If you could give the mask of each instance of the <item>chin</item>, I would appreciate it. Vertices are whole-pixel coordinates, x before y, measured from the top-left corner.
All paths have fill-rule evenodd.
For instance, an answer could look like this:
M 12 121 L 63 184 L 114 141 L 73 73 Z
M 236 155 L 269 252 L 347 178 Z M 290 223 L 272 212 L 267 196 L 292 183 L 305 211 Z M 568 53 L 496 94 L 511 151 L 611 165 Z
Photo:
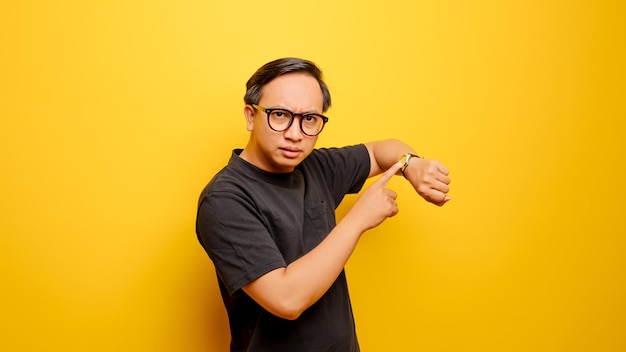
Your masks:
M 302 160 L 291 160 L 291 162 L 285 162 L 281 164 L 279 168 L 282 170 L 285 170 L 282 172 L 292 172 L 295 168 L 297 166 L 301 163 Z
M 296 166 L 300 164 L 301 163 L 303 159 L 301 158 L 293 159 L 285 158 L 281 158 L 274 163 L 274 169 L 279 173 L 283 173 L 292 172 Z

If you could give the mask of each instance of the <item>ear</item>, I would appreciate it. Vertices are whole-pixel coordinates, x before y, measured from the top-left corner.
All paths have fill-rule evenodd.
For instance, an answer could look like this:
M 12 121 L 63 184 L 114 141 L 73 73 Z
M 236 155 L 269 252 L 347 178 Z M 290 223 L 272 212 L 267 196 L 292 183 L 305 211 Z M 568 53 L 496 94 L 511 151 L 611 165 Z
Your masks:
M 254 125 L 255 109 L 250 105 L 245 105 L 244 110 L 244 115 L 246 120 L 247 130 L 252 132 Z

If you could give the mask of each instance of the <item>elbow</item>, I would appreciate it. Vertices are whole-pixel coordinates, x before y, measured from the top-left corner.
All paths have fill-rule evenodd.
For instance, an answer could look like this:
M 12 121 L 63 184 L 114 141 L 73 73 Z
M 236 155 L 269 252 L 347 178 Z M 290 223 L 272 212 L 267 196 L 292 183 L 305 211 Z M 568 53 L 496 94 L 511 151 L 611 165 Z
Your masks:
M 294 302 L 289 302 L 289 300 L 284 300 L 286 301 L 281 302 L 270 309 L 268 311 L 274 315 L 280 318 L 288 320 L 295 320 L 300 317 L 300 316 L 308 307 L 303 306 Z
M 264 309 L 268 312 L 280 318 L 288 320 L 295 320 L 318 299 L 306 289 L 302 289 L 301 284 L 293 285 L 283 278 L 284 273 L 284 269 L 280 270 L 277 269 L 260 278 L 253 281 L 242 288 L 245 293 Z
M 266 311 L 277 317 L 288 320 L 295 320 L 311 305 L 306 303 L 294 295 L 292 294 L 286 296 L 284 295 L 273 295 L 269 296 L 259 295 L 255 295 L 253 290 L 244 287 L 244 291 Z
M 275 315 L 278 317 L 287 320 L 293 321 L 297 319 L 301 315 L 301 311 L 300 313 L 295 312 L 291 312 L 287 314 Z

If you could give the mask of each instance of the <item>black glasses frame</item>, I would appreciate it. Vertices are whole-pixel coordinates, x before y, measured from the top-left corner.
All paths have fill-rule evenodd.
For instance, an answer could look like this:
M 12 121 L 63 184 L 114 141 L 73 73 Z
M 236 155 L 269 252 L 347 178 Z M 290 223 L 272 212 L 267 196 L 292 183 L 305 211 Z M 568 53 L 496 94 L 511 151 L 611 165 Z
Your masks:
M 254 104 L 250 104 L 253 108 L 266 113 L 267 115 L 267 120 L 269 127 L 273 130 L 277 132 L 282 132 L 289 129 L 293 123 L 296 116 L 300 116 L 300 129 L 302 133 L 308 136 L 316 136 L 320 134 L 324 128 L 329 119 L 325 116 L 320 114 L 314 113 L 294 113 L 289 110 L 281 108 L 267 108 Z M 273 127 L 270 122 L 270 114 L 275 111 L 283 111 L 290 114 L 291 119 L 287 126 L 283 130 L 278 130 Z M 321 118 L 323 122 L 321 127 L 319 131 L 314 134 L 310 134 L 304 131 L 303 124 L 303 119 L 308 116 L 316 116 Z

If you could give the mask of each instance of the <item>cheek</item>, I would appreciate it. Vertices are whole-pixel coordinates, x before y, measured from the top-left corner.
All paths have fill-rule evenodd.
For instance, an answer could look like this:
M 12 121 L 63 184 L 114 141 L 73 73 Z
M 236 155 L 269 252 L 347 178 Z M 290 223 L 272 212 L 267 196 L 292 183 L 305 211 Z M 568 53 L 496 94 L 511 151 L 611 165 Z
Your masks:
M 306 149 L 307 154 L 311 152 L 314 148 L 318 137 L 317 136 L 315 137 L 307 138 L 303 147 Z
M 267 121 L 263 118 L 258 116 L 253 119 L 253 121 L 249 122 L 248 127 L 250 131 L 254 130 L 257 135 L 268 135 L 269 132 L 272 132 L 268 125 L 267 126 Z
M 257 121 L 254 125 L 254 130 L 253 132 L 258 142 L 264 145 L 270 146 L 276 144 L 280 138 L 280 134 L 272 130 L 261 121 Z

